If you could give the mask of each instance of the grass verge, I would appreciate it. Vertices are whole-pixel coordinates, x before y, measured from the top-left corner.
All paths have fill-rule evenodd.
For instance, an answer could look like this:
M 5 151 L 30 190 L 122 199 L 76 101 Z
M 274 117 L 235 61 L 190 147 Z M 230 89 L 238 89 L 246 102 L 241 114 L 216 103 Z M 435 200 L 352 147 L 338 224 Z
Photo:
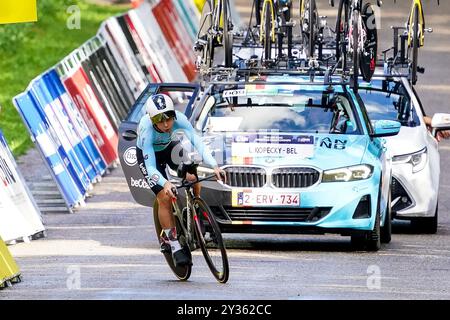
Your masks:
M 28 132 L 15 108 L 12 103 L 12 98 L 16 95 L 25 90 L 31 80 L 49 68 L 55 65 L 63 58 L 87 40 L 96 34 L 101 22 L 112 16 L 116 15 L 129 9 L 129 5 L 101 5 L 81 0 L 38 0 L 38 22 L 33 23 L 6 25 L 0 25 L 0 103 L 1 107 L 0 114 L 0 126 L 15 156 L 19 156 L 25 153 L 32 145 Z M 80 28 L 71 30 L 67 26 L 68 19 L 73 23 L 74 11 L 67 9 L 74 5 L 79 7 Z

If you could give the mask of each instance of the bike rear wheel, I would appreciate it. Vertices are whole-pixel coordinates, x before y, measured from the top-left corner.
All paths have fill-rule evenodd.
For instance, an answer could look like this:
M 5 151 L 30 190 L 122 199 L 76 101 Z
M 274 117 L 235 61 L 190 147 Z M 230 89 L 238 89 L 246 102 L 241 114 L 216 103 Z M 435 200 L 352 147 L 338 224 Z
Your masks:
M 358 90 L 359 65 L 360 54 L 359 49 L 359 22 L 360 14 L 356 9 L 353 13 L 354 15 L 352 31 L 353 43 L 352 53 L 353 61 L 353 78 L 352 80 L 353 84 L 353 88 L 355 92 Z
M 175 266 L 172 256 L 171 252 L 163 253 L 163 254 L 170 268 L 179 280 L 184 281 L 188 280 L 191 274 L 192 267 L 191 265 L 179 266 Z M 180 225 L 180 222 L 176 216 L 175 217 L 178 239 L 184 251 L 190 255 L 191 255 L 190 251 L 186 242 L 186 238 L 184 234 L 183 230 Z M 158 203 L 156 199 L 153 208 L 153 212 L 155 229 L 158 241 L 162 230 L 159 220 L 158 213 Z
M 318 28 L 319 18 L 317 8 L 315 0 L 300 0 L 300 25 L 302 37 L 303 44 L 306 49 L 306 53 L 307 57 L 313 57 L 315 52 L 315 47 L 319 26 Z
M 362 9 L 362 25 L 366 34 L 366 37 L 363 48 L 363 51 L 360 56 L 360 69 L 362 77 L 366 81 L 370 81 L 375 71 L 377 54 L 377 29 L 375 17 L 375 13 L 371 4 L 367 2 Z
M 196 198 L 193 203 L 194 213 L 193 212 L 194 223 L 194 227 L 198 242 L 208 266 L 216 279 L 221 283 L 227 283 L 229 276 L 229 267 L 227 255 L 220 229 L 208 205 L 200 198 Z
M 273 12 L 273 8 L 270 2 L 264 2 L 263 6 L 263 10 L 264 16 L 262 17 L 264 20 L 261 25 L 262 32 L 264 39 L 263 37 L 264 56 L 264 60 L 270 60 L 271 58 L 272 40 L 271 33 L 272 27 L 272 23 L 274 23 L 274 21 L 272 21 Z
M 233 53 L 232 54 L 233 46 L 233 35 L 230 31 L 229 29 L 230 25 L 229 10 L 229 4 L 228 0 L 223 0 L 222 3 L 223 26 L 223 36 L 222 38 L 224 51 L 225 61 L 225 67 L 229 68 L 232 67 L 232 63 Z
M 336 38 L 336 62 L 342 57 L 342 61 L 339 66 L 345 71 L 347 67 L 347 52 L 346 35 L 348 35 L 348 28 L 349 30 L 348 22 L 349 18 L 347 1 L 340 0 L 338 8 L 338 13 L 337 17 L 335 30 Z

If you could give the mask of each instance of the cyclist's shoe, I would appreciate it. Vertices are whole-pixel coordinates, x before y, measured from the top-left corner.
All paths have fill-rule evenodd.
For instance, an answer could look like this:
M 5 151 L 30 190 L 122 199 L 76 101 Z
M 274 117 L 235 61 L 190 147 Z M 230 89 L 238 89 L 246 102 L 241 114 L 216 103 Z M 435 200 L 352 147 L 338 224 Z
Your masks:
M 172 254 L 173 259 L 175 266 L 179 267 L 181 266 L 192 265 L 192 262 L 190 256 L 184 251 L 186 250 L 180 249 L 182 250 L 178 250 Z
M 164 254 L 172 252 L 171 251 L 171 247 L 169 243 L 161 243 L 160 250 L 160 252 Z

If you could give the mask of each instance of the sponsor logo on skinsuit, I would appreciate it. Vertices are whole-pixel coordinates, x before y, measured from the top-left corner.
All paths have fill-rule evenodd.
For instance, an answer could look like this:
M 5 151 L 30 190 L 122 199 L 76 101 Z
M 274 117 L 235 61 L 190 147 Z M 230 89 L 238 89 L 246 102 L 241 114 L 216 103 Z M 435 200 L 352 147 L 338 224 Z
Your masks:
M 150 187 L 146 180 L 144 179 L 136 179 L 136 180 L 131 177 L 131 184 L 130 182 L 131 187 L 139 188 L 144 189 L 150 189 Z
M 133 166 L 137 164 L 136 147 L 130 147 L 124 152 L 123 159 L 128 166 Z

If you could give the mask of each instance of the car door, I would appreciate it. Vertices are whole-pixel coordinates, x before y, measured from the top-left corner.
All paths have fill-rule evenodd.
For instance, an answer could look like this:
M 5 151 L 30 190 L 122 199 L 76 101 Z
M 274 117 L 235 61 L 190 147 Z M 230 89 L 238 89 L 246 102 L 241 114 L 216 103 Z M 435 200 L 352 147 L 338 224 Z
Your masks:
M 199 92 L 199 85 L 195 84 L 150 84 L 144 91 L 138 99 L 130 111 L 127 117 L 119 126 L 119 143 L 118 145 L 119 157 L 125 177 L 131 193 L 135 201 L 140 204 L 146 206 L 153 206 L 155 197 L 139 168 L 137 163 L 136 150 L 137 128 L 141 118 L 145 113 L 143 106 L 149 97 L 154 94 L 161 93 L 167 93 L 174 99 L 175 105 L 175 109 L 184 113 L 189 118 L 192 113 L 193 103 L 197 97 Z

